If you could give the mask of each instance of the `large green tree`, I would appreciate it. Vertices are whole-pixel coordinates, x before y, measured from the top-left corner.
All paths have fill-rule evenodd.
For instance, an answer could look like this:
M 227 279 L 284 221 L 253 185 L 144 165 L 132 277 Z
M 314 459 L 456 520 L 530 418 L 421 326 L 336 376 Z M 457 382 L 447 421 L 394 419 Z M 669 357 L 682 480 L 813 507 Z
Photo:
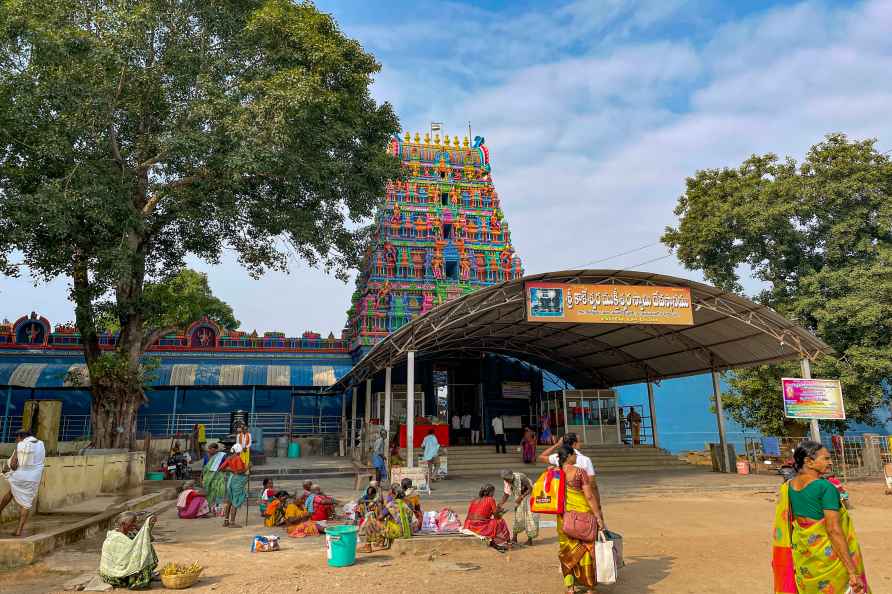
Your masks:
M 228 248 L 253 275 L 268 269 L 286 269 L 293 256 L 343 276 L 360 253 L 355 230 L 371 215 L 386 179 L 396 175 L 397 165 L 384 150 L 399 124 L 389 104 L 377 105 L 368 91 L 378 64 L 358 43 L 343 36 L 334 21 L 311 4 L 280 0 L 44 0 L 0 0 L 0 265 L 11 252 L 41 278 L 68 277 L 91 382 L 94 441 L 99 447 L 126 447 L 132 440 L 136 411 L 144 399 L 141 355 L 155 334 L 149 327 L 153 313 L 145 294 L 146 283 L 181 269 L 188 254 L 215 264 Z M 109 297 L 121 332 L 116 352 L 104 354 L 99 350 L 97 322 Z
M 707 280 L 725 289 L 742 292 L 740 274 L 750 274 L 765 287 L 754 298 L 810 330 L 834 348 L 838 356 L 821 358 L 813 369 L 814 376 L 841 379 L 849 420 L 872 423 L 877 407 L 888 401 L 892 368 L 892 164 L 886 154 L 878 151 L 873 140 L 853 141 L 841 134 L 831 134 L 810 149 L 802 163 L 770 154 L 750 157 L 738 167 L 698 171 L 690 178 L 676 208 L 678 227 L 668 228 L 662 240 L 675 251 L 685 267 L 702 271 Z M 782 375 L 799 377 L 798 364 L 788 364 L 737 370 L 730 379 L 732 393 L 725 404 L 732 417 L 743 425 L 772 433 L 796 429 L 784 421 L 779 385 Z

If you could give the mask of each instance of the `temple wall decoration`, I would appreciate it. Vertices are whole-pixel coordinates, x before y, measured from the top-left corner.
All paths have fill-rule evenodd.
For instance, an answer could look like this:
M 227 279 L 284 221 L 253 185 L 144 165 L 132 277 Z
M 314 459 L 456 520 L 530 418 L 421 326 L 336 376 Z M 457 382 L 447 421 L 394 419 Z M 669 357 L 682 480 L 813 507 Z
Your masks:
M 404 138 L 393 137 L 388 151 L 401 160 L 402 177 L 387 183 L 382 207 L 377 210 L 371 244 L 363 259 L 350 311 L 347 330 L 352 349 L 371 346 L 412 319 L 439 304 L 479 288 L 523 276 L 522 264 L 512 245 L 509 227 L 492 180 L 489 152 L 482 137 L 464 139 L 406 133 Z

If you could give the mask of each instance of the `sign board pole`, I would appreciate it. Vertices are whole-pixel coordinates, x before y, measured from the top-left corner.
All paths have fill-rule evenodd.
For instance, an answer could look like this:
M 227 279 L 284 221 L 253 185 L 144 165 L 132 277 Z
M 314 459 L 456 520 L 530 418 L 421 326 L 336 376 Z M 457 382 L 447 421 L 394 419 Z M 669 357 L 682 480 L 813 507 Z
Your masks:
M 720 386 L 719 373 L 713 369 L 712 374 L 718 429 L 721 452 L 720 454 L 725 461 L 725 472 L 732 473 L 732 461 L 729 456 L 728 452 L 725 428 L 723 412 L 723 407 Z
M 616 419 L 616 424 L 617 442 L 620 446 L 624 444 L 623 437 L 622 416 L 619 404 L 618 395 L 614 400 L 615 411 Z
M 414 409 L 415 351 L 407 351 L 407 401 L 406 405 L 407 413 L 407 429 L 406 433 L 407 463 L 409 468 L 414 468 L 415 464 L 414 455 L 414 431 L 415 413 Z
M 341 432 L 342 436 L 341 440 L 341 456 L 346 455 L 346 442 L 348 435 L 347 431 L 346 412 L 346 404 L 347 390 L 341 393 Z
M 562 390 L 563 409 L 564 415 L 564 431 L 563 435 L 567 435 L 568 416 L 567 411 L 566 390 Z
M 648 382 L 647 385 L 648 400 L 650 413 L 652 440 L 654 448 L 659 448 L 659 441 L 657 431 L 657 426 L 655 408 L 655 403 L 653 386 L 652 382 Z
M 369 430 L 368 428 L 370 423 L 371 417 L 371 401 L 372 379 L 370 378 L 366 380 L 365 391 L 365 401 L 364 422 L 366 429 L 366 438 L 369 439 L 370 437 Z
M 356 433 L 356 419 L 358 392 L 358 386 L 354 386 L 351 401 L 351 412 L 350 435 L 350 447 L 351 457 L 353 457 L 355 453 Z
M 811 439 L 816 442 L 821 443 L 821 437 L 819 424 L 817 419 L 812 419 L 810 422 L 810 427 Z M 803 379 L 811 379 L 810 361 L 806 358 L 801 359 L 801 370 Z
M 391 411 L 392 387 L 392 367 L 387 367 L 385 371 L 385 392 L 384 415 L 384 423 L 385 429 L 388 435 L 388 439 L 390 439 Z

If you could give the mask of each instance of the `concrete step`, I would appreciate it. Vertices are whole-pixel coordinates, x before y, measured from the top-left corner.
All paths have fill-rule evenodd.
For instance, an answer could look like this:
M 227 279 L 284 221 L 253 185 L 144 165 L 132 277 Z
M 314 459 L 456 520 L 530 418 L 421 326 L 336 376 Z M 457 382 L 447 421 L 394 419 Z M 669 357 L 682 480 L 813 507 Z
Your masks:
M 623 468 L 609 468 L 603 469 L 599 467 L 597 470 L 599 475 L 619 474 L 630 473 L 639 473 L 655 471 L 677 471 L 681 472 L 688 471 L 694 467 L 687 465 L 678 466 L 650 465 L 634 465 Z M 499 474 L 498 470 L 488 469 L 453 470 L 450 466 L 449 471 L 449 478 L 459 478 L 483 476 L 497 478 Z M 523 471 L 534 480 L 543 469 L 534 469 L 527 467 L 525 471 L 522 467 L 514 470 Z

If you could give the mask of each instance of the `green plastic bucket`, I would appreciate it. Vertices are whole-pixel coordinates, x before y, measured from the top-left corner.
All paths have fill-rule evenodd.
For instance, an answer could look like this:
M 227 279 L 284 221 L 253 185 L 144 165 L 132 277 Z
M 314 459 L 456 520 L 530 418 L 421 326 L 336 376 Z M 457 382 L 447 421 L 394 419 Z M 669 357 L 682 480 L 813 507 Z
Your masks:
M 151 481 L 157 481 L 164 480 L 164 473 L 160 472 L 147 472 L 145 479 Z
M 297 442 L 291 442 L 288 447 L 287 456 L 289 458 L 296 458 L 300 457 L 300 444 Z
M 328 565 L 334 567 L 345 567 L 355 564 L 358 527 L 343 525 L 328 527 L 325 531 Z

